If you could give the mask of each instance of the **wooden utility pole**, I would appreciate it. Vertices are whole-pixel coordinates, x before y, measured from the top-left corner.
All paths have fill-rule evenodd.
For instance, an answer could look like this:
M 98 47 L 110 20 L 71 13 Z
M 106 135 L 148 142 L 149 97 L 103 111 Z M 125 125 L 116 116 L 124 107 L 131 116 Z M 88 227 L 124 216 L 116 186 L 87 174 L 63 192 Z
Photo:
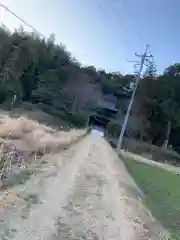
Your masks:
M 122 146 L 122 143 L 124 134 L 127 124 L 129 117 L 133 102 L 134 102 L 134 100 L 138 85 L 140 80 L 143 67 L 145 63 L 149 57 L 152 57 L 152 55 L 148 56 L 147 53 L 147 51 L 149 47 L 149 45 L 147 45 L 144 54 L 138 55 L 139 54 L 135 54 L 136 56 L 141 58 L 140 64 L 140 68 L 137 75 L 135 86 L 133 90 L 133 91 L 129 104 L 125 117 L 121 130 L 118 141 L 117 148 L 117 152 L 119 152 Z

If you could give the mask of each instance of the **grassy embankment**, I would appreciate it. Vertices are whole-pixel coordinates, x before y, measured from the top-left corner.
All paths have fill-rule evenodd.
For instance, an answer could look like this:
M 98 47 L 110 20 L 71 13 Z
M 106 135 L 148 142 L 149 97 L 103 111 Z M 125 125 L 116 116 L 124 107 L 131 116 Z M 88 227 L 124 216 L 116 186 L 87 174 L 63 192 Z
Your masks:
M 180 239 L 180 176 L 160 168 L 137 162 L 133 160 L 128 158 L 123 160 L 128 170 L 134 179 L 137 184 L 142 190 L 144 193 L 144 199 L 145 205 L 149 208 L 156 219 L 171 233 L 172 237 L 171 239 L 176 240 Z

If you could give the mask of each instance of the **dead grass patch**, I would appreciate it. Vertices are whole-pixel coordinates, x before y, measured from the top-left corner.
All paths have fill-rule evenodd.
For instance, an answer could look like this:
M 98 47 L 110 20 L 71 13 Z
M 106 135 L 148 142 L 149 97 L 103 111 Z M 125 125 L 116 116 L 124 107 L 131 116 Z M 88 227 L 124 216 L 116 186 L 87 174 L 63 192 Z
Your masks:
M 72 130 L 68 132 L 61 131 L 39 123 L 24 116 L 22 117 L 10 117 L 6 114 L 1 114 L 0 119 L 0 180 L 3 181 L 9 179 L 7 185 L 12 185 L 12 182 L 19 183 L 21 184 L 21 177 L 24 178 L 24 174 L 27 168 L 32 164 L 37 162 L 38 164 L 40 158 L 47 154 L 50 154 L 61 149 L 77 139 L 79 137 L 83 135 L 83 130 L 76 131 Z M 9 177 L 10 175 L 13 175 L 9 178 Z
M 173 164 L 180 165 L 180 156 L 177 152 L 172 149 L 167 149 L 164 151 L 159 147 L 155 145 L 149 144 L 151 143 L 141 141 L 136 139 L 125 137 L 124 136 L 123 143 L 123 148 L 124 150 L 148 159 L 163 163 Z M 108 136 L 107 138 L 109 142 L 113 148 L 116 148 L 118 139 L 116 138 L 112 138 Z

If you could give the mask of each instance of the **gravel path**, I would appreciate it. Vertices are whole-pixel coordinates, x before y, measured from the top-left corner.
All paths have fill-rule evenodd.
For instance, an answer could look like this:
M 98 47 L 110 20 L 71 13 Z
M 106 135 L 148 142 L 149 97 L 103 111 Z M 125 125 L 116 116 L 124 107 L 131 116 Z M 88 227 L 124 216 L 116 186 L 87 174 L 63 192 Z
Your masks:
M 46 240 L 75 240 L 80 239 L 107 240 L 111 239 L 118 240 L 138 240 L 153 239 L 151 240 L 168 239 L 163 234 L 164 230 L 151 216 L 141 203 L 140 192 L 127 172 L 123 164 L 118 158 L 116 154 L 103 138 L 96 136 L 88 136 L 65 152 L 54 156 L 54 162 L 56 162 L 56 174 L 46 180 L 39 194 L 38 203 L 32 205 L 29 209 L 26 218 L 22 217 L 20 213 L 16 210 L 11 218 L 6 227 L 8 233 L 4 239 L 19 240 L 33 240 L 37 239 Z

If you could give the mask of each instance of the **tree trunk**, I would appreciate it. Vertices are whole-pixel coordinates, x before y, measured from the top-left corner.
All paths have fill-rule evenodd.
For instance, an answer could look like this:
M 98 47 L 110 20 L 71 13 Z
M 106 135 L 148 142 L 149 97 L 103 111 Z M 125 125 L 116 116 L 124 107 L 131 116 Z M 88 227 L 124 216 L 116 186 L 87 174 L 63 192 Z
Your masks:
M 167 149 L 169 141 L 169 138 L 170 136 L 172 123 L 169 121 L 167 123 L 165 135 L 165 139 L 163 145 L 162 143 L 161 149 L 163 150 Z

